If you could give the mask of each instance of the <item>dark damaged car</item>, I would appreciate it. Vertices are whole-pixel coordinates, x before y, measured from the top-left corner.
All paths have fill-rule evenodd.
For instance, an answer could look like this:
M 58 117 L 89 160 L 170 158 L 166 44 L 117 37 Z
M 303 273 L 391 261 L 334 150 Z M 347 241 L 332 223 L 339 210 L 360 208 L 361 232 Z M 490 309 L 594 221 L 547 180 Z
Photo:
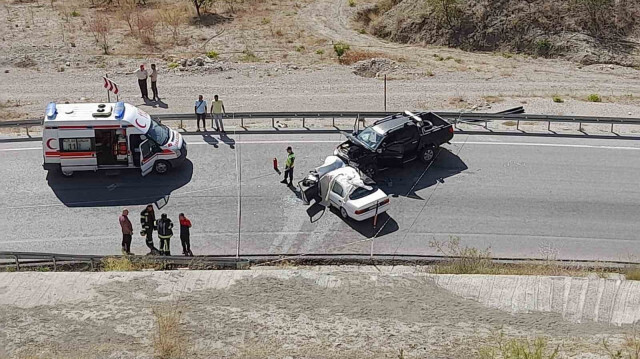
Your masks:
M 380 171 L 392 167 L 398 167 L 407 162 L 418 159 L 425 163 L 431 162 L 435 157 L 439 146 L 450 141 L 453 137 L 453 128 L 451 124 L 439 116 L 431 112 L 412 113 L 407 111 L 403 114 L 396 114 L 377 121 L 372 125 L 359 132 L 347 136 L 348 140 L 338 146 L 334 153 L 346 163 L 361 170 L 366 175 L 372 178 Z

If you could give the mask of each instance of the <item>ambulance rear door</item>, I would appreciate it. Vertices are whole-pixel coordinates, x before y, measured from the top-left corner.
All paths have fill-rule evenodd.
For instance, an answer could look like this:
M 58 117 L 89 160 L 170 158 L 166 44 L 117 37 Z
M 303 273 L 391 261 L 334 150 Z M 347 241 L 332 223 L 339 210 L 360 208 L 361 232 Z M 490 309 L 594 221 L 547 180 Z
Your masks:
M 60 161 L 61 168 L 66 168 L 73 171 L 90 170 L 97 170 L 97 162 L 95 146 L 95 134 L 93 129 L 58 129 Z

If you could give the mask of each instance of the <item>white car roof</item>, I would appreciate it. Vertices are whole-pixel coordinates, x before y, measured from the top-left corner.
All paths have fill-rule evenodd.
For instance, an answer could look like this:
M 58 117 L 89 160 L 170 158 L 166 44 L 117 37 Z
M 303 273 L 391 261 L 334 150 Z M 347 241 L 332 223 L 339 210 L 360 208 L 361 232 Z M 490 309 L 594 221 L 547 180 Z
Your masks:
M 51 116 L 45 112 L 44 122 L 45 126 L 94 125 L 121 124 L 128 126 L 131 125 L 145 132 L 148 130 L 151 118 L 147 113 L 130 104 L 124 103 L 124 112 L 120 119 L 116 115 L 116 103 L 77 103 L 73 104 L 54 104 L 55 108 L 55 115 Z M 104 106 L 103 115 L 96 115 L 100 106 Z

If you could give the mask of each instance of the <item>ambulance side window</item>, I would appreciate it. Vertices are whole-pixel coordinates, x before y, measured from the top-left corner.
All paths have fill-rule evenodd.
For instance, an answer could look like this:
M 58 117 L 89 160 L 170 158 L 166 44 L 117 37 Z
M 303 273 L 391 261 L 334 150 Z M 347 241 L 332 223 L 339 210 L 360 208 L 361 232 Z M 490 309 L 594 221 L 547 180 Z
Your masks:
M 79 152 L 94 151 L 94 143 L 92 138 L 64 138 L 60 140 L 61 142 L 61 146 L 62 152 Z

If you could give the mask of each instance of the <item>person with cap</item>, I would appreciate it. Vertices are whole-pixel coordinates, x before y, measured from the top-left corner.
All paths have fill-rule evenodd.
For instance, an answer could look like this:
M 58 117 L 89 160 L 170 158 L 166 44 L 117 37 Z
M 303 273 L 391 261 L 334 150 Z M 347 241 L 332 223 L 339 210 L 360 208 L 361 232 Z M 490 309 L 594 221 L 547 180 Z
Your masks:
M 157 223 L 158 236 L 160 239 L 160 254 L 163 255 L 170 256 L 170 240 L 173 234 L 172 227 L 173 229 L 173 223 L 168 217 L 166 213 L 163 213 Z
M 190 229 L 192 225 L 190 220 L 183 213 L 179 213 L 180 233 L 180 237 L 183 250 L 183 254 L 186 256 L 193 256 L 190 247 Z
M 285 163 L 284 179 L 280 182 L 287 185 L 287 177 L 289 177 L 288 185 L 290 186 L 292 185 L 293 177 L 293 173 L 295 162 L 295 155 L 293 151 L 291 146 L 290 146 L 286 148 L 286 150 L 288 154 Z
M 153 207 L 150 203 L 141 213 L 140 221 L 141 223 L 142 229 L 140 233 L 142 237 L 146 236 L 146 244 L 150 251 L 149 255 L 156 255 L 158 252 L 157 248 L 155 248 L 153 241 L 153 231 L 156 225 L 155 215 L 154 212 Z
M 122 254 L 127 255 L 132 255 L 130 248 L 132 239 L 133 229 L 132 224 L 128 217 L 128 209 L 124 209 L 121 216 L 119 217 L 119 221 L 121 228 L 123 237 L 122 242 Z

